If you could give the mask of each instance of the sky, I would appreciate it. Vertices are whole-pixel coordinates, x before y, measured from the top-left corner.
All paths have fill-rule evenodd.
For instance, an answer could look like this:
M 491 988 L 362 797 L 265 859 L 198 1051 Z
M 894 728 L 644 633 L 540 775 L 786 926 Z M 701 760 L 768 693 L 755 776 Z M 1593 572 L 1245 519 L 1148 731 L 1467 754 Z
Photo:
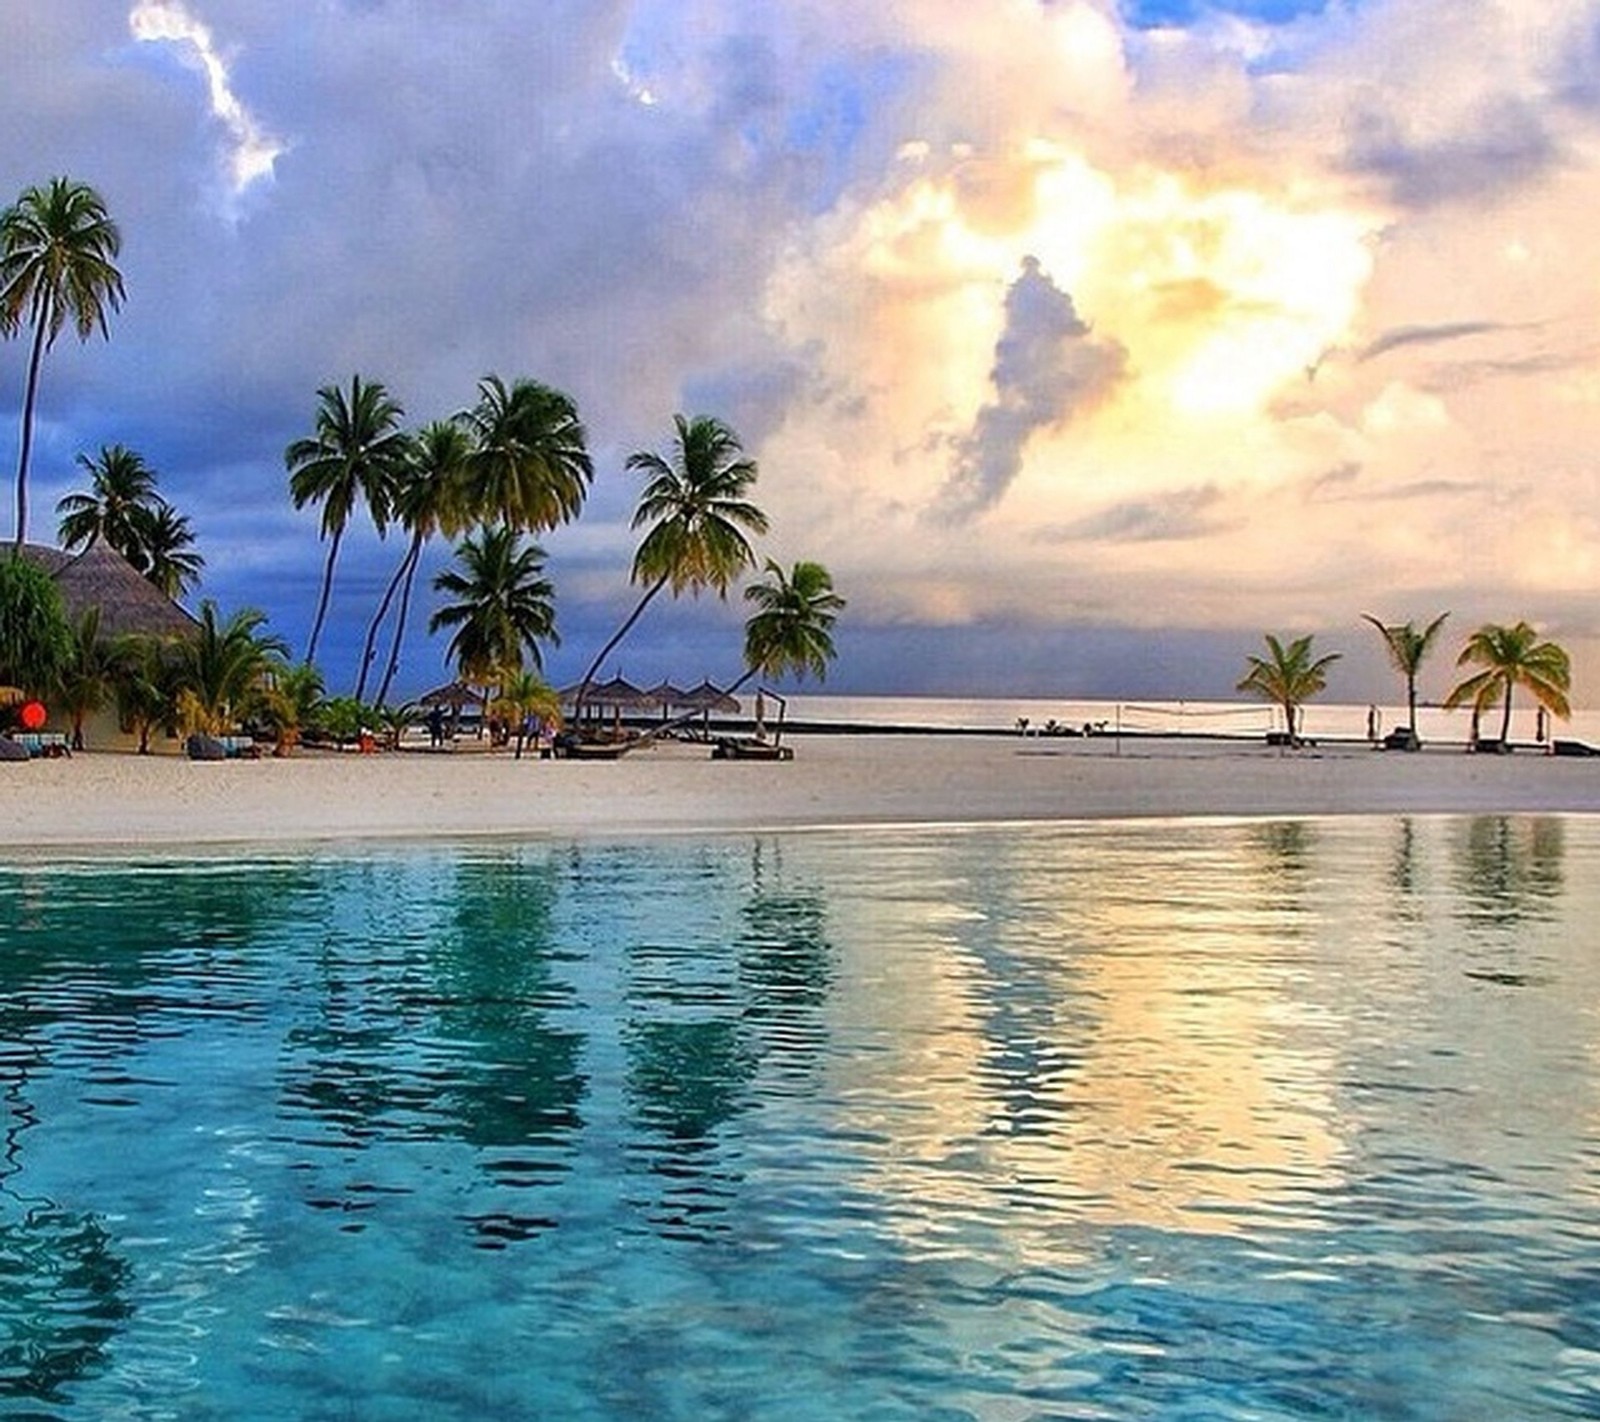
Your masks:
M 12 0 L 0 7 L 0 203 L 59 173 L 94 185 L 120 226 L 127 299 L 105 341 L 62 336 L 43 369 L 29 537 L 51 538 L 55 499 L 85 482 L 75 458 L 116 441 L 145 455 L 209 564 L 200 596 L 267 611 L 273 629 L 303 650 L 323 557 L 316 512 L 289 502 L 282 450 L 311 430 L 318 387 L 360 375 L 386 383 L 415 427 L 471 405 L 482 376 L 530 377 L 570 393 L 587 427 L 597 477 L 582 519 L 544 534 L 562 641 L 544 657 L 552 681 L 573 681 L 631 605 L 633 450 L 667 448 L 675 413 L 716 415 L 736 429 L 762 470 L 756 492 L 773 525 L 759 556 L 823 561 L 847 600 L 829 692 L 1224 698 L 1269 629 L 1342 653 L 1328 695 L 1355 703 L 1399 695 L 1364 612 L 1395 623 L 1451 611 L 1444 651 L 1423 675 L 1425 697 L 1449 690 L 1455 649 L 1477 624 L 1527 619 L 1574 652 L 1576 705 L 1600 679 L 1600 515 L 1594 452 L 1600 443 L 1600 0 L 880 0 L 453 0 Z M 641 682 L 737 676 L 744 610 L 737 595 L 656 605 L 605 669 Z M 403 549 L 359 524 L 345 542 L 322 659 L 333 690 L 347 690 L 368 616 Z M 434 595 L 423 585 L 400 680 L 412 692 L 445 678 L 444 639 L 422 631 Z M 14 466 L 26 341 L 0 344 L 0 472 Z

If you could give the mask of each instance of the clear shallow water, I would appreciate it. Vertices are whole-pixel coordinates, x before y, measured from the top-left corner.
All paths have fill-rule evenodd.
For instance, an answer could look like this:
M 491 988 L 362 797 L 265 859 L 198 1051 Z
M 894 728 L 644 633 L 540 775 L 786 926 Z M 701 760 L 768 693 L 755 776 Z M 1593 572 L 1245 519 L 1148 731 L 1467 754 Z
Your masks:
M 0 1417 L 1178 1419 L 1575 1417 L 1600 1415 L 1600 820 L 1482 818 L 1135 824 L 806 835 L 618 845 L 434 848 L 300 859 L 72 864 L 0 869 Z

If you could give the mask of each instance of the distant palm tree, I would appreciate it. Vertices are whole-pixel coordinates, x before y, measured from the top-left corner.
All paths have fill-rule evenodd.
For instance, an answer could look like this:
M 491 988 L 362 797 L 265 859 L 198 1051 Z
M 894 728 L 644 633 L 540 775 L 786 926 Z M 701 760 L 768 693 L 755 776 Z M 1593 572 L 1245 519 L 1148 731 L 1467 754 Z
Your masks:
M 369 628 L 355 694 L 359 701 L 363 694 L 379 628 L 398 590 L 400 601 L 388 662 L 375 700 L 384 704 L 398 664 L 415 572 L 426 541 L 437 532 L 458 533 L 469 521 L 465 502 L 464 473 L 472 448 L 470 437 L 458 422 L 437 420 L 424 427 L 410 441 L 407 459 L 394 486 L 393 516 L 412 536 Z
M 543 640 L 559 645 L 554 623 L 553 588 L 543 576 L 545 553 L 536 543 L 524 546 L 517 530 L 502 525 L 484 528 L 477 538 L 467 537 L 455 548 L 460 569 L 448 568 L 437 575 L 432 586 L 458 600 L 440 607 L 429 620 L 429 633 L 445 628 L 455 628 L 446 656 L 456 665 L 463 680 L 488 685 L 510 670 L 525 666 L 524 652 L 535 669 L 543 666 L 539 646 Z
M 728 690 L 734 694 L 757 675 L 778 678 L 789 674 L 801 679 L 810 674 L 824 680 L 828 666 L 837 656 L 832 634 L 839 613 L 846 607 L 846 600 L 835 592 L 831 575 L 821 563 L 797 560 L 788 574 L 773 559 L 766 560 L 764 580 L 744 589 L 744 598 L 756 608 L 745 624 L 744 657 L 746 671 Z M 655 726 L 634 744 L 644 746 L 695 717 L 695 711 Z
M 159 505 L 137 518 L 144 577 L 169 598 L 176 601 L 197 586 L 206 560 L 193 548 L 194 538 L 188 518 L 164 500 Z
M 831 634 L 839 612 L 847 605 L 845 599 L 835 593 L 831 576 L 821 563 L 797 560 L 788 576 L 774 560 L 766 560 L 766 580 L 747 587 L 743 597 L 757 609 L 746 621 L 744 658 L 747 670 L 730 690 L 736 691 L 757 674 L 774 678 L 789 675 L 802 679 L 810 673 L 823 681 L 829 663 L 837 656 Z
M 259 702 L 259 715 L 274 735 L 274 758 L 288 757 L 299 742 L 302 731 L 315 717 L 322 704 L 325 685 L 315 665 L 304 663 L 295 666 L 277 665 L 269 667 Z
M 1518 684 L 1526 687 L 1540 705 L 1565 720 L 1569 716 L 1570 660 L 1566 651 L 1554 642 L 1541 641 L 1539 632 L 1524 620 L 1510 627 L 1487 623 L 1474 632 L 1457 658 L 1457 666 L 1476 665 L 1484 669 L 1455 686 L 1444 703 L 1449 709 L 1471 702 L 1477 714 L 1503 698 L 1504 705 L 1499 744 L 1505 748 L 1509 738 L 1513 690 Z
M 755 553 L 744 533 L 764 534 L 769 527 L 765 514 L 745 497 L 758 474 L 756 462 L 745 456 L 736 434 L 722 422 L 707 416 L 691 420 L 675 415 L 676 441 L 670 457 L 643 450 L 630 455 L 626 467 L 648 475 L 631 523 L 635 529 L 650 526 L 635 554 L 629 581 L 647 589 L 624 622 L 600 650 L 582 678 L 575 699 L 580 714 L 590 685 L 604 662 L 663 588 L 670 586 L 673 594 L 710 587 L 725 597 L 729 583 L 755 562 Z
M 529 716 L 534 716 L 553 724 L 560 721 L 560 697 L 537 672 L 518 669 L 507 672 L 502 678 L 498 697 L 493 708 L 496 714 L 505 715 L 508 724 L 515 728 L 515 759 L 522 759 Z
M 115 670 L 113 692 L 122 726 L 138 737 L 138 754 L 148 755 L 150 735 L 159 725 L 173 723 L 176 688 L 176 640 L 141 634 L 125 634 L 113 643 Z
M 28 323 L 33 333 L 24 394 L 17 477 L 15 546 L 18 553 L 26 539 L 27 478 L 42 357 L 70 318 L 82 342 L 97 328 L 108 338 L 107 313 L 119 309 L 124 298 L 123 279 L 114 261 L 120 250 L 120 234 L 97 191 L 64 176 L 24 189 L 17 202 L 0 214 L 0 333 L 9 336 Z
M 145 571 L 140 520 L 161 503 L 155 470 L 136 452 L 120 444 L 102 446 L 97 456 L 77 455 L 77 463 L 91 479 L 88 492 L 71 492 L 59 500 L 55 509 L 60 518 L 57 535 L 63 548 L 70 552 L 88 548 L 102 540 L 141 571 Z
M 111 699 L 116 682 L 117 660 L 113 645 L 100 635 L 100 607 L 90 607 L 84 611 L 74 628 L 72 656 L 59 675 L 58 683 L 62 708 L 72 720 L 71 747 L 76 751 L 84 748 L 84 722 L 88 715 L 99 710 Z
M 268 674 L 276 664 L 288 659 L 288 644 L 280 637 L 260 631 L 267 620 L 263 611 L 243 608 L 223 622 L 214 602 L 208 598 L 201 603 L 199 623 L 193 635 L 176 640 L 173 649 L 176 689 L 181 702 L 188 707 L 193 729 L 215 734 L 225 732 L 253 708 L 267 684 Z
M 1279 705 L 1284 713 L 1289 744 L 1299 744 L 1299 708 L 1306 700 L 1325 689 L 1327 669 L 1342 655 L 1336 652 L 1313 660 L 1311 635 L 1296 639 L 1286 646 L 1272 634 L 1265 634 L 1269 657 L 1247 656 L 1248 673 L 1237 685 L 1237 690 L 1254 694 Z
M 573 401 L 564 393 L 530 380 L 517 380 L 509 387 L 496 375 L 480 380 L 478 403 L 460 416 L 474 444 L 466 469 L 466 502 L 478 521 L 503 524 L 515 531 L 544 531 L 571 520 L 580 513 L 593 473 L 584 430 Z
M 330 541 L 317 608 L 304 660 L 313 663 L 330 599 L 333 572 L 342 538 L 358 502 L 364 504 L 381 533 L 389 517 L 393 487 L 405 460 L 407 439 L 400 425 L 404 412 L 379 381 L 363 381 L 359 374 L 352 376 L 349 393 L 332 384 L 319 388 L 314 435 L 291 443 L 284 453 L 295 508 L 311 502 L 322 503 L 321 534 Z
M 1404 624 L 1387 625 L 1371 614 L 1361 615 L 1376 628 L 1384 640 L 1393 666 L 1404 677 L 1406 685 L 1408 714 L 1406 745 L 1409 749 L 1417 749 L 1420 745 L 1416 729 L 1417 696 L 1416 681 L 1420 668 L 1449 614 L 1445 612 L 1440 614 L 1419 633 L 1411 620 Z

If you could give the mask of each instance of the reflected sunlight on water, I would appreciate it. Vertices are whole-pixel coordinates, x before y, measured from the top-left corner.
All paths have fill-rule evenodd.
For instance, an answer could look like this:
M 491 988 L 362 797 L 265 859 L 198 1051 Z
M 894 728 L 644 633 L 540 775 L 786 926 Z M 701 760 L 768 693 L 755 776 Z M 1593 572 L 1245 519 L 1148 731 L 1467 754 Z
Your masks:
M 1600 1412 L 1600 979 L 1590 926 L 1600 912 L 1600 822 L 1576 817 L 1141 823 L 839 832 L 621 844 L 442 847 L 232 863 L 109 860 L 0 869 L 0 1413 L 65 1417 L 408 1416 L 1029 1418 L 1587 1416 Z

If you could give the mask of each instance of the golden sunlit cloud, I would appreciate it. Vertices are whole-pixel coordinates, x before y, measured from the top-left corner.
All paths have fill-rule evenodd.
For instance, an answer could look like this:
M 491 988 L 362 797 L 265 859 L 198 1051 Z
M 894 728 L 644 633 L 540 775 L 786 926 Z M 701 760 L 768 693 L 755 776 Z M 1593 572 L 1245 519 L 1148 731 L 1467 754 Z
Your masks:
M 177 46 L 185 61 L 205 75 L 212 115 L 221 121 L 230 139 L 228 166 L 231 191 L 237 195 L 262 178 L 271 177 L 276 158 L 283 152 L 283 145 L 265 131 L 232 91 L 230 72 L 215 44 L 209 27 L 189 13 L 181 0 L 138 0 L 128 16 L 132 35 L 141 42 L 165 42 Z

